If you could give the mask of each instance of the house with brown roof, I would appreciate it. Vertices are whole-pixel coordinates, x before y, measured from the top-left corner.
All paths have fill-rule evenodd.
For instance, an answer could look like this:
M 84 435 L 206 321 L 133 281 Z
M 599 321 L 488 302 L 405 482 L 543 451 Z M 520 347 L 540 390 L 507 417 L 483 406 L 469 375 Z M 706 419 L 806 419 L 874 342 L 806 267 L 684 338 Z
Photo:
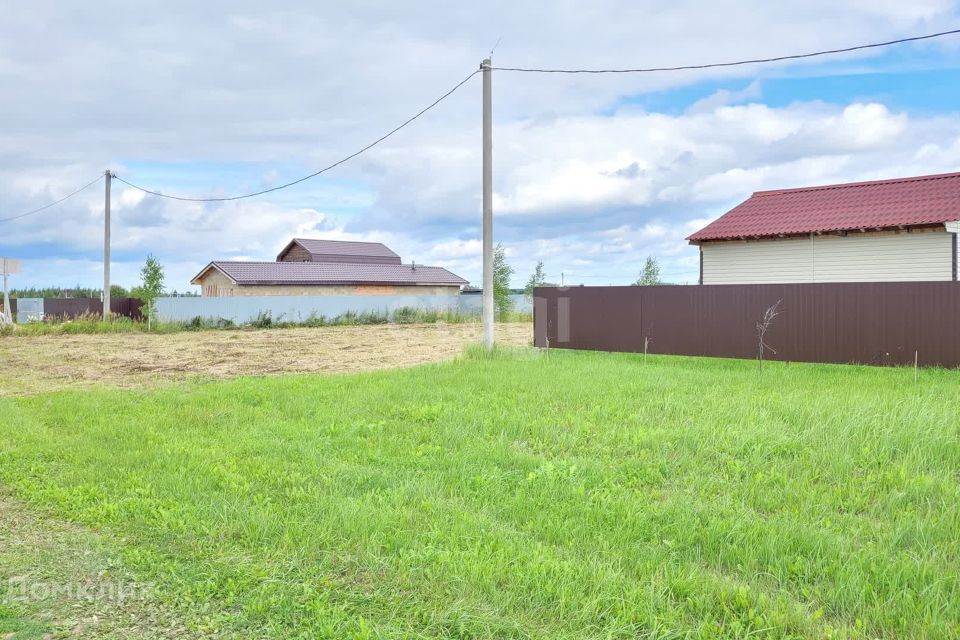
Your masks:
M 203 296 L 324 295 L 389 295 L 404 294 L 427 295 L 456 295 L 469 282 L 444 268 L 414 264 L 403 264 L 399 255 L 381 243 L 296 238 L 290 241 L 273 262 L 212 261 L 190 283 L 201 286 Z
M 945 174 L 758 192 L 710 224 L 688 237 L 689 242 L 700 247 L 700 284 L 902 281 L 956 281 L 958 277 L 957 235 L 960 231 L 960 173 Z

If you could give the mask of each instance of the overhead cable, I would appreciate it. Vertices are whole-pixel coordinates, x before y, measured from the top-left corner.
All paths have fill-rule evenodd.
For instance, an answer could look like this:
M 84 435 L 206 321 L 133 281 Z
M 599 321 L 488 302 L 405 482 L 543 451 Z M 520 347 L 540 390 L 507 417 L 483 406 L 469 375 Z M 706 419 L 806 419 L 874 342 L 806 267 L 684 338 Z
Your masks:
M 951 30 L 887 41 L 813 52 L 764 58 L 749 59 L 736 61 L 698 64 L 666 67 L 595 69 L 531 68 L 515 67 L 492 67 L 498 71 L 536 73 L 579 74 L 617 74 L 662 72 L 695 70 L 767 63 L 810 58 L 884 47 L 960 34 L 960 29 Z
M 63 197 L 55 201 L 41 207 L 9 217 L 4 218 L 0 218 L 0 222 L 6 222 L 23 218 L 43 211 L 63 202 L 87 189 L 103 179 L 103 173 L 97 177 L 97 178 Z
M 226 197 L 210 197 L 206 198 L 181 196 L 166 194 L 154 189 L 142 187 L 116 175 L 115 178 L 131 187 L 151 195 L 180 201 L 195 202 L 221 202 L 245 199 L 273 192 L 290 187 L 325 173 L 340 165 L 341 165 L 371 149 L 392 136 L 419 118 L 438 105 L 470 80 L 480 70 L 475 70 L 440 97 L 396 127 L 374 141 L 351 154 L 313 173 L 283 184 L 251 193 Z

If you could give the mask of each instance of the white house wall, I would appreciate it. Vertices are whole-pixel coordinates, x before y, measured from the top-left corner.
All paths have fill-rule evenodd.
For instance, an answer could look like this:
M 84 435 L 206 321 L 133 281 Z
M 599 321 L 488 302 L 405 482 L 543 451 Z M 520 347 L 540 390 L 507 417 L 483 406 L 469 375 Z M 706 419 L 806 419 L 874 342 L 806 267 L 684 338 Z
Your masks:
M 811 282 L 918 281 L 948 281 L 953 279 L 953 242 L 951 233 L 941 231 L 888 234 L 853 234 L 845 236 L 826 235 L 795 239 L 705 243 L 701 245 L 702 252 L 703 284 L 745 284 Z

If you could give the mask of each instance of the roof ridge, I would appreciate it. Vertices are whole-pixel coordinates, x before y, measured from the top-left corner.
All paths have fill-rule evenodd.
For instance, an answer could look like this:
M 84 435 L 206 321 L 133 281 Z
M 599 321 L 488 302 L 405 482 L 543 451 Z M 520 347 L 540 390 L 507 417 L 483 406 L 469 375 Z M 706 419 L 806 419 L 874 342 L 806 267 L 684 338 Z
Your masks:
M 387 246 L 383 242 L 373 241 L 350 240 L 336 239 L 317 238 L 295 237 L 293 241 L 304 241 L 302 240 L 324 242 L 343 243 L 366 244 L 378 244 L 383 246 Z
M 352 265 L 378 267 L 403 267 L 430 268 L 438 268 L 447 269 L 443 267 L 412 262 L 410 263 L 387 263 L 365 262 L 335 261 L 305 261 L 301 262 L 297 261 L 292 262 L 276 261 L 248 260 L 226 260 L 213 260 L 210 264 L 235 264 L 258 265 L 294 265 L 298 266 L 307 265 L 332 265 L 336 266 L 347 265 Z
M 752 196 L 763 196 L 778 195 L 787 193 L 821 191 L 860 187 L 865 187 L 927 181 L 956 178 L 960 178 L 960 172 L 950 172 L 952 173 L 934 174 L 920 176 L 842 183 L 803 187 L 755 191 Z
M 277 261 L 246 260 L 233 260 L 226 259 L 222 260 L 214 260 L 210 262 L 213 264 L 223 263 L 240 264 L 277 264 Z M 298 263 L 285 263 L 288 264 L 300 264 Z

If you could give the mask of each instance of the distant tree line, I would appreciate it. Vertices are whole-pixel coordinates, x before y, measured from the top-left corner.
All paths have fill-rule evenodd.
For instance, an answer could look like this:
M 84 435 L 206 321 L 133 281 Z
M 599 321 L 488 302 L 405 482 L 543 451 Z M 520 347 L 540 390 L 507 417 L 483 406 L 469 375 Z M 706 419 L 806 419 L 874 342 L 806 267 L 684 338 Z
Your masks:
M 22 298 L 100 298 L 102 294 L 102 288 L 83 287 L 79 284 L 73 287 L 41 287 L 15 288 L 11 290 L 11 296 Z M 130 291 L 125 287 L 118 285 L 111 285 L 111 296 L 117 298 L 130 297 Z
M 124 287 L 120 285 L 111 285 L 110 290 L 112 299 L 123 298 L 134 298 L 139 299 L 146 303 L 150 303 L 160 296 L 165 295 L 179 297 L 199 297 L 198 293 L 190 291 L 182 292 L 175 290 L 165 291 L 164 287 L 165 277 L 162 265 L 153 255 L 148 255 L 145 263 L 141 270 L 141 284 L 130 289 Z M 98 299 L 102 297 L 102 288 L 83 287 L 79 284 L 73 287 L 40 287 L 18 288 L 11 289 L 10 293 L 11 297 L 22 298 L 93 298 Z
M 10 297 L 21 298 L 101 298 L 102 288 L 83 287 L 78 285 L 70 288 L 60 287 L 43 287 L 15 288 L 10 290 Z M 140 298 L 136 293 L 138 288 L 128 289 L 119 285 L 111 285 L 111 298 L 123 298 L 127 297 Z M 199 297 L 199 293 L 191 291 L 180 292 L 175 289 L 162 293 L 166 296 L 179 297 Z

